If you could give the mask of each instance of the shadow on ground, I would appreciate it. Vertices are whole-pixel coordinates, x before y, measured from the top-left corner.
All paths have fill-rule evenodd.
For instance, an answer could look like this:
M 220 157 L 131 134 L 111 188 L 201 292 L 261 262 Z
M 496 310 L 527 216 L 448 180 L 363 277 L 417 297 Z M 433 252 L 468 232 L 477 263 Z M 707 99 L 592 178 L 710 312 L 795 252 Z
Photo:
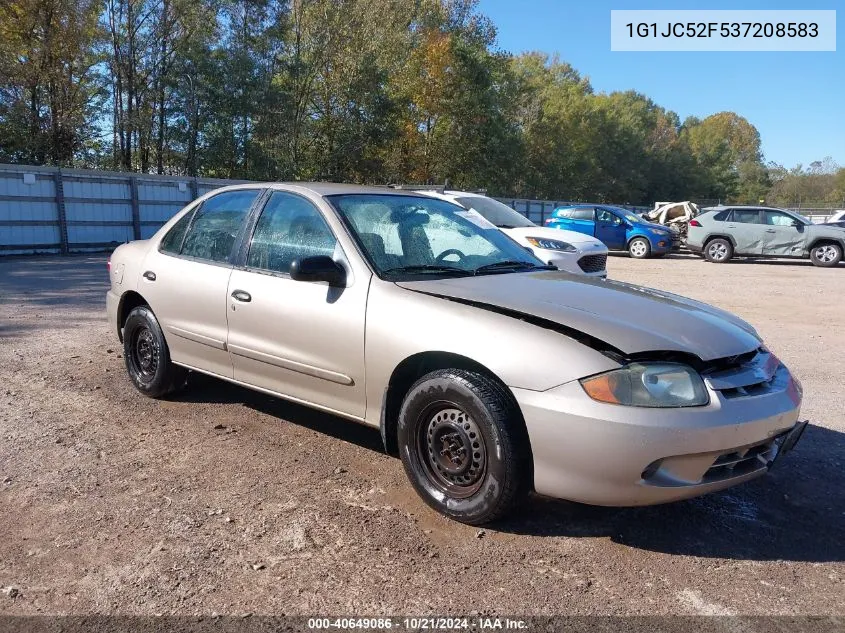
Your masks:
M 495 525 L 490 529 L 517 534 L 544 537 L 606 537 L 617 543 L 640 549 L 670 554 L 755 561 L 774 560 L 821 562 L 845 561 L 845 434 L 811 424 L 794 451 L 783 457 L 766 476 L 726 491 L 683 502 L 642 508 L 601 508 L 533 496 L 514 518 Z M 255 410 L 360 446 L 375 452 L 383 451 L 378 430 L 204 376 L 192 375 L 189 389 L 177 396 L 177 400 L 210 403 L 240 403 Z
M 758 264 L 774 266 L 781 266 L 814 267 L 814 265 L 809 259 L 787 258 L 777 259 L 779 258 L 756 257 L 737 257 L 732 259 L 724 264 L 712 264 L 706 261 L 702 256 L 686 251 L 674 252 L 658 258 L 651 258 L 658 260 L 700 260 L 701 264 L 712 265 L 739 265 Z M 631 256 L 626 252 L 616 251 L 610 253 L 610 257 L 627 258 Z M 845 259 L 837 266 L 840 267 L 845 267 Z

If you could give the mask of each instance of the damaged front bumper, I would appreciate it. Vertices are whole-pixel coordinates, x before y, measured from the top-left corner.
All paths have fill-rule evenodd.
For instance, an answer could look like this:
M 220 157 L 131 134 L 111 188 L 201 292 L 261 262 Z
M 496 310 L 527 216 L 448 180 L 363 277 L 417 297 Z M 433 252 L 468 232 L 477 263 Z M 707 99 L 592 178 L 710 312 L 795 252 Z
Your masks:
M 589 398 L 577 380 L 544 392 L 512 389 L 524 415 L 533 454 L 535 490 L 540 494 L 594 505 L 621 506 L 651 505 L 685 499 L 729 487 L 765 474 L 776 459 L 794 447 L 806 427 L 806 422 L 798 422 L 801 400 L 800 388 L 782 364 L 766 387 L 754 394 L 736 394 L 707 385 L 711 403 L 702 407 L 664 409 L 628 407 L 597 402 Z

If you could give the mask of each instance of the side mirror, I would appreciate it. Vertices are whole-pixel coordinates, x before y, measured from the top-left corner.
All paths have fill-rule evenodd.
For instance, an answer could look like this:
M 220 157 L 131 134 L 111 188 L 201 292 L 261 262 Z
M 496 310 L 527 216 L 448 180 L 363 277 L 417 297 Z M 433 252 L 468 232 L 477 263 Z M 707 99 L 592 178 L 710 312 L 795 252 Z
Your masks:
M 799 221 L 794 219 L 792 221 L 792 226 L 795 227 L 802 227 L 803 225 L 804 224 Z
M 290 275 L 292 279 L 297 281 L 318 282 L 327 282 L 331 286 L 344 286 L 346 279 L 346 273 L 345 269 L 331 258 L 327 256 L 313 256 L 294 260 L 291 264 L 290 269 Z

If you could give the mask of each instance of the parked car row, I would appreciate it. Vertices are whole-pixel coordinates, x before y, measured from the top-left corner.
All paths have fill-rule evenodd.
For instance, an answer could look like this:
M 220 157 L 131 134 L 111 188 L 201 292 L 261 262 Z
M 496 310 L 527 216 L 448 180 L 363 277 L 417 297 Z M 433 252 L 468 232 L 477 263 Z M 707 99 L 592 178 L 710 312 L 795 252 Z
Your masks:
M 422 193 L 458 204 L 481 220 L 485 220 L 497 227 L 545 262 L 572 273 L 606 277 L 606 260 L 608 251 L 626 251 L 634 258 L 661 257 L 680 248 L 682 235 L 678 228 L 656 223 L 623 208 L 606 205 L 579 204 L 557 207 L 545 221 L 545 227 L 540 227 L 501 202 L 476 193 L 439 190 Z M 735 257 L 809 258 L 813 264 L 822 267 L 834 267 L 842 260 L 845 247 L 845 222 L 833 216 L 833 221 L 817 225 L 797 213 L 776 208 L 741 206 L 709 207 L 689 221 L 686 232 L 686 247 L 713 263 L 724 263 Z

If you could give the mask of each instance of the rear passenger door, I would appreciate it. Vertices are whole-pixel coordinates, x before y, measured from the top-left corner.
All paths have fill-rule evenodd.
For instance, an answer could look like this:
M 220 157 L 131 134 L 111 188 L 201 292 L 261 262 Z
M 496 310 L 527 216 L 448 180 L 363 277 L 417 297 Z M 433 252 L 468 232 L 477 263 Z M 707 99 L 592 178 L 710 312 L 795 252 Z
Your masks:
M 734 249 L 736 254 L 753 255 L 762 253 L 762 249 L 766 227 L 763 223 L 762 215 L 759 209 L 733 209 L 726 225 L 727 231 L 734 241 Z
M 227 323 L 227 288 L 232 269 L 232 256 L 249 212 L 260 193 L 259 188 L 223 192 L 207 199 L 194 211 L 182 217 L 145 258 L 138 291 L 149 303 L 161 326 L 174 362 L 204 371 L 231 378 L 233 373 L 231 360 L 226 349 Z
M 554 228 L 559 228 L 574 231 L 588 235 L 594 236 L 596 229 L 594 215 L 594 209 L 590 207 L 575 207 L 577 208 L 566 209 L 556 213 L 557 221 Z
M 805 226 L 799 222 L 797 226 L 795 218 L 786 213 L 774 210 L 764 210 L 763 214 L 766 226 L 762 254 L 770 256 L 780 256 L 784 257 L 801 256 L 804 252 L 805 244 L 807 240 L 807 232 Z

